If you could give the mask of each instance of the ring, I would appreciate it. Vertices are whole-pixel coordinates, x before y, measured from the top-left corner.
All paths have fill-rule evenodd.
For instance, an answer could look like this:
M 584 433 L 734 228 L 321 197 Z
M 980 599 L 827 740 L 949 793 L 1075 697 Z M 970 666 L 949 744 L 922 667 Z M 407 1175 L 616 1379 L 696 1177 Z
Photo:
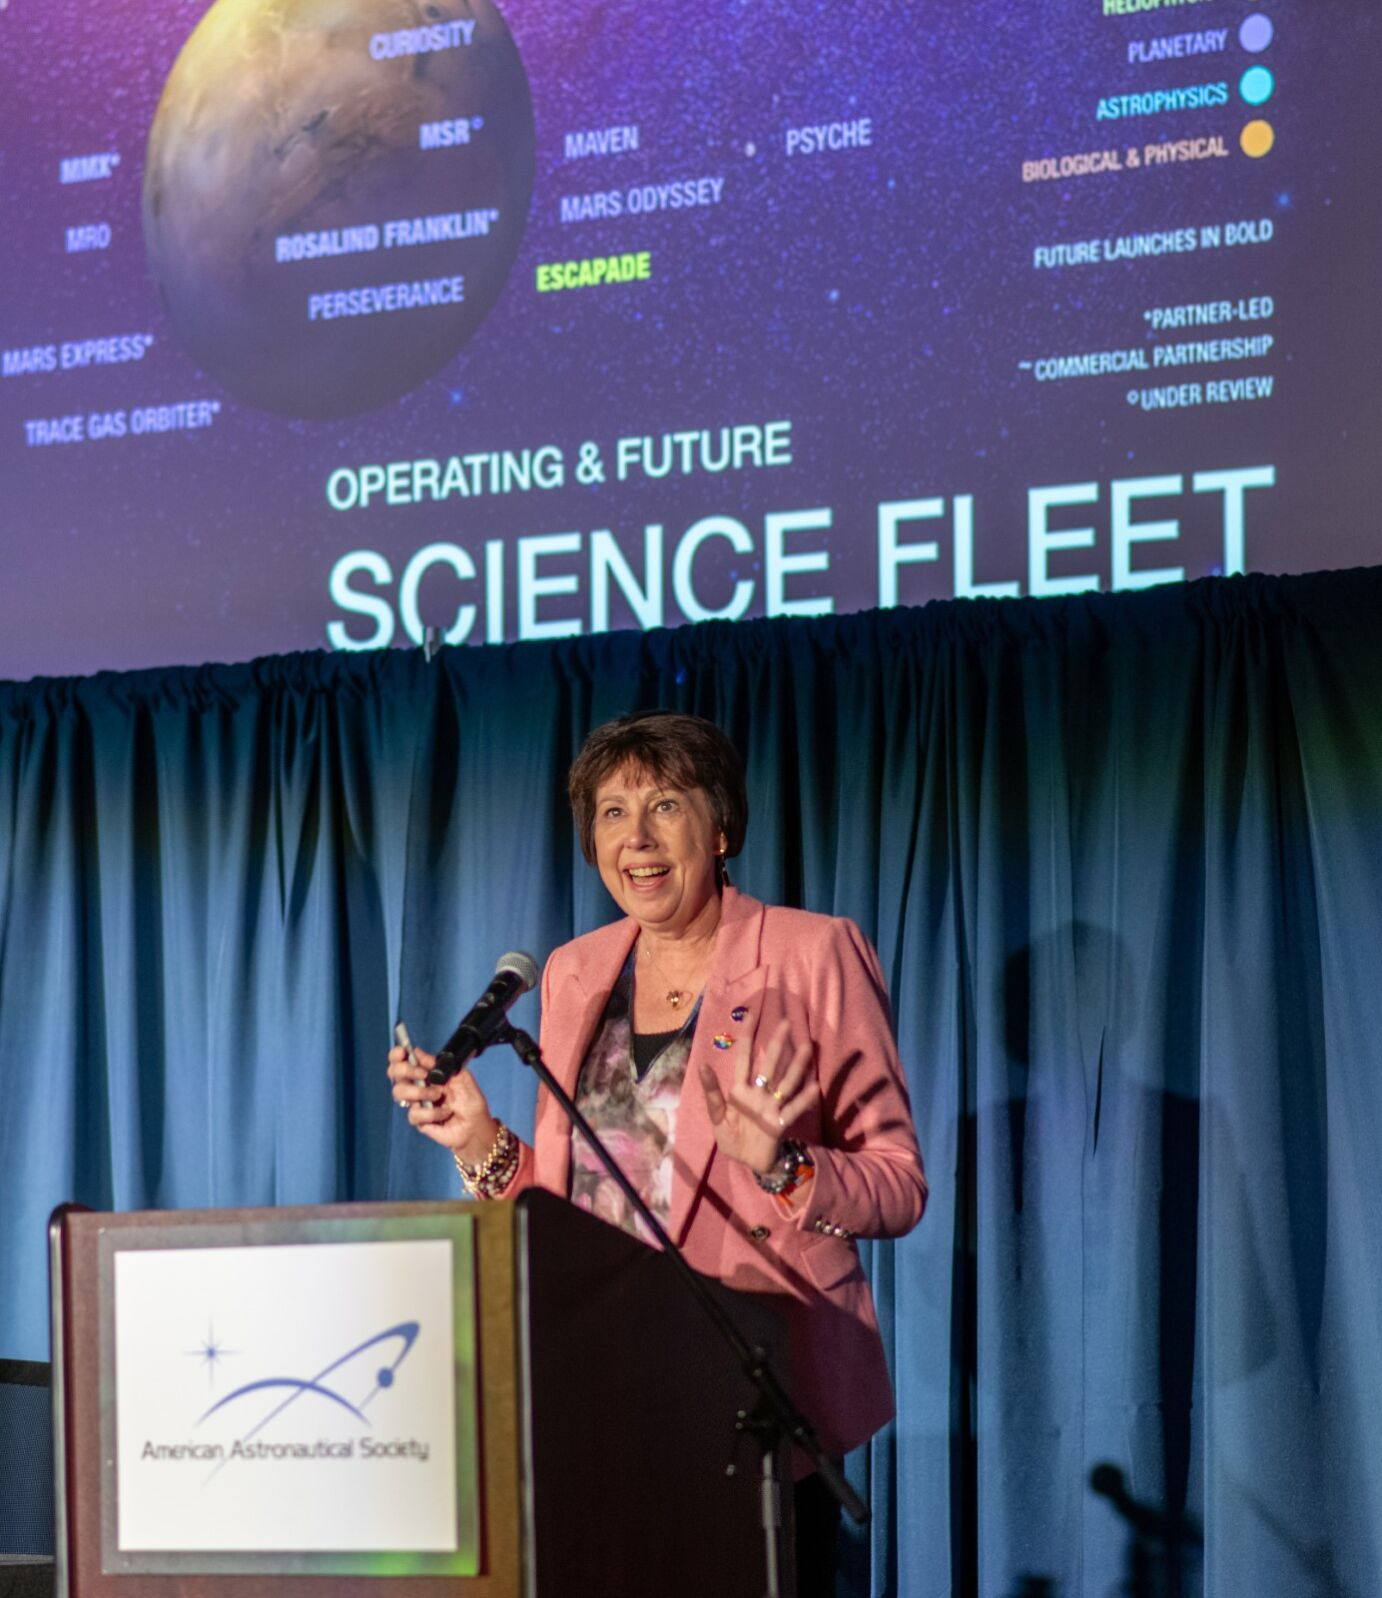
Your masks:
M 773 1086 L 769 1090 L 773 1098 L 780 1104 L 783 1102 L 784 1094 Z
M 766 1076 L 759 1074 L 754 1077 L 753 1082 L 754 1087 L 760 1089 L 766 1089 L 772 1092 L 770 1080 Z

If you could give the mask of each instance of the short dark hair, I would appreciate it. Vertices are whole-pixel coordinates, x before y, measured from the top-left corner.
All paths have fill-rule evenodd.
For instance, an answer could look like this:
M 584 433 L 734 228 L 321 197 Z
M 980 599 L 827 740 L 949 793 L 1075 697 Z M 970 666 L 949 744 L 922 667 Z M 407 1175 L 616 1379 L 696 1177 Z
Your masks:
M 585 860 L 594 864 L 594 826 L 596 794 L 601 782 L 626 765 L 644 773 L 654 781 L 685 789 L 699 788 L 706 793 L 715 825 L 725 834 L 728 856 L 736 856 L 742 848 L 749 814 L 742 759 L 734 745 L 715 724 L 697 715 L 661 710 L 634 713 L 603 724 L 590 732 L 569 772 L 568 792 Z

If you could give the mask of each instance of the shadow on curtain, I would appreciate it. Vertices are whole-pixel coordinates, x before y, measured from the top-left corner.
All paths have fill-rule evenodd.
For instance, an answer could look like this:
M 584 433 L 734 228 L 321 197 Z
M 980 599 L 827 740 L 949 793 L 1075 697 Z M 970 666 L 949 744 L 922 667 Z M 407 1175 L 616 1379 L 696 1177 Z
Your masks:
M 675 704 L 718 720 L 747 755 L 753 820 L 735 879 L 757 896 L 853 916 L 878 944 L 933 1189 L 928 1218 L 902 1243 L 865 1246 L 898 1387 L 898 1421 L 849 1463 L 876 1508 L 871 1534 L 848 1544 L 842 1593 L 1098 1596 L 1120 1591 L 1356 1598 L 1382 1591 L 1382 1247 L 1382 572 L 1247 580 L 1054 602 L 971 602 L 844 618 L 746 623 L 442 654 L 283 657 L 249 664 L 0 686 L 0 1141 L 0 1356 L 43 1358 L 46 1338 L 45 1222 L 60 1200 L 124 1209 L 455 1195 L 449 1161 L 393 1115 L 381 1064 L 397 1014 L 423 1043 L 443 1038 L 508 947 L 546 951 L 610 913 L 580 856 L 562 797 L 565 767 L 590 726 L 638 705 Z M 478 1068 L 500 1115 L 528 1130 L 532 1084 L 495 1053 Z M 1182 1533 L 1168 1573 L 1162 1530 Z

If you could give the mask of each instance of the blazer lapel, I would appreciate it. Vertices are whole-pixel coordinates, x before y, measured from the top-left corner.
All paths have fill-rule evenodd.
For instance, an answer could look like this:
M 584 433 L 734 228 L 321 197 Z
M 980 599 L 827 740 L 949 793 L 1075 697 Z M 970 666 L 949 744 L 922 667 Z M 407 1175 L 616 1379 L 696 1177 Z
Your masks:
M 717 1150 L 699 1075 L 703 1064 L 713 1071 L 726 1095 L 732 1082 L 734 1053 L 715 1046 L 714 1037 L 746 1038 L 752 1050 L 759 1019 L 768 969 L 759 963 L 764 906 L 756 900 L 727 887 L 717 940 L 715 961 L 706 986 L 678 1106 L 672 1191 L 667 1231 L 678 1244 L 683 1243 L 696 1199 L 708 1174 Z M 741 1021 L 733 1018 L 737 1009 L 745 1012 Z

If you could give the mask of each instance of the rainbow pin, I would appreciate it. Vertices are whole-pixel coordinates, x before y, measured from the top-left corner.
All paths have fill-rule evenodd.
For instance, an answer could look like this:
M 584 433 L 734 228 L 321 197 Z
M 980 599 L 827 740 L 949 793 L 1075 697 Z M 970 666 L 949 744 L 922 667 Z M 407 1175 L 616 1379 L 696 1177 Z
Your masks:
M 727 1050 L 732 1046 L 734 1039 L 730 1035 L 723 1033 L 719 1033 L 714 1036 L 713 1041 L 714 1047 L 720 1050 Z

